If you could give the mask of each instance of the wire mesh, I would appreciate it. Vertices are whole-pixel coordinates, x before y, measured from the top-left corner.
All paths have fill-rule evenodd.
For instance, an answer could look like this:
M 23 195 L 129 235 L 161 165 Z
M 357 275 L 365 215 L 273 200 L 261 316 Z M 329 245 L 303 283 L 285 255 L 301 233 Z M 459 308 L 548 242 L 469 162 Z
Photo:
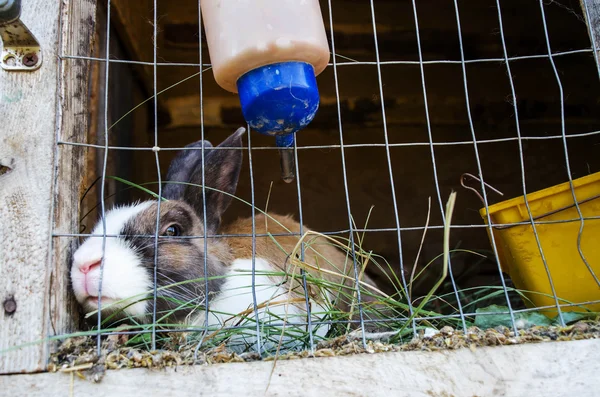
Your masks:
M 196 347 L 197 354 L 210 332 L 208 307 L 216 291 L 209 291 L 209 255 L 203 255 L 204 282 L 203 324 L 182 324 L 177 328 L 161 328 L 158 323 L 157 304 L 159 297 L 159 250 L 161 235 L 162 172 L 159 153 L 187 150 L 201 150 L 202 170 L 203 234 L 177 237 L 183 240 L 202 239 L 204 254 L 210 251 L 209 242 L 225 238 L 251 238 L 252 268 L 252 314 L 254 325 L 223 325 L 219 331 L 243 328 L 252 329 L 256 336 L 253 349 L 260 354 L 265 349 L 264 334 L 265 329 L 286 327 L 287 318 L 265 324 L 261 320 L 261 304 L 257 297 L 257 239 L 287 236 L 303 237 L 305 233 L 301 173 L 304 163 L 299 162 L 299 153 L 322 150 L 339 150 L 343 191 L 348 228 L 318 231 L 325 236 L 348 235 L 358 319 L 350 318 L 342 321 L 313 318 L 308 274 L 301 268 L 301 282 L 304 291 L 305 321 L 294 321 L 294 327 L 306 327 L 307 337 L 303 346 L 313 352 L 317 344 L 314 328 L 320 325 L 350 324 L 360 329 L 363 347 L 367 347 L 367 325 L 374 323 L 410 323 L 411 335 L 416 337 L 420 325 L 446 319 L 455 319 L 465 333 L 476 316 L 509 315 L 512 331 L 518 336 L 517 318 L 525 313 L 542 310 L 556 310 L 560 324 L 565 326 L 564 309 L 600 303 L 600 299 L 577 303 L 565 302 L 557 292 L 538 231 L 540 227 L 576 222 L 580 225 L 576 244 L 581 259 L 598 286 L 600 282 L 582 248 L 581 243 L 585 222 L 599 221 L 600 216 L 584 216 L 576 194 L 570 160 L 569 143 L 574 139 L 599 137 L 600 131 L 567 133 L 564 89 L 555 59 L 577 55 L 594 55 L 597 47 L 593 37 L 590 48 L 553 52 L 548 30 L 544 2 L 539 0 L 540 15 L 544 30 L 544 54 L 510 56 L 505 34 L 501 0 L 495 0 L 503 57 L 466 59 L 461 16 L 458 0 L 453 1 L 460 59 L 425 60 L 421 39 L 420 16 L 429 11 L 412 2 L 418 60 L 380 60 L 376 0 L 369 0 L 370 16 L 375 54 L 375 61 L 337 61 L 346 58 L 336 52 L 334 6 L 332 0 L 327 1 L 325 20 L 329 23 L 332 60 L 328 67 L 332 70 L 335 92 L 335 106 L 339 144 L 302 145 L 302 133 L 293 147 L 296 169 L 296 194 L 300 228 L 298 232 L 280 233 L 258 233 L 256 227 L 255 170 L 254 155 L 279 148 L 251 144 L 254 133 L 247 125 L 247 146 L 221 148 L 212 146 L 210 150 L 242 150 L 248 155 L 252 233 L 209 233 L 205 165 L 205 148 L 176 147 L 159 140 L 159 96 L 164 90 L 159 90 L 157 79 L 159 68 L 186 67 L 199 69 L 199 113 L 200 139 L 205 140 L 205 105 L 203 73 L 212 67 L 202 57 L 203 40 L 201 12 L 198 6 L 198 63 L 174 62 L 159 62 L 158 48 L 160 21 L 158 0 L 153 1 L 153 62 L 118 59 L 111 55 L 111 0 L 106 0 L 105 57 L 91 57 L 72 54 L 61 54 L 60 62 L 86 61 L 105 64 L 104 83 L 103 145 L 85 142 L 59 141 L 57 145 L 67 145 L 101 151 L 103 155 L 100 179 L 100 214 L 102 233 L 53 233 L 53 238 L 102 238 L 102 256 L 99 268 L 98 313 L 95 331 L 99 355 L 102 335 L 131 335 L 150 334 L 150 349 L 157 349 L 157 334 L 169 332 L 200 332 Z M 500 284 L 498 291 L 504 298 L 506 309 L 485 312 L 471 311 L 471 301 L 467 300 L 456 279 L 450 256 L 447 263 L 452 296 L 456 304 L 456 314 L 415 312 L 417 299 L 407 295 L 405 314 L 394 318 L 370 319 L 364 313 L 363 290 L 359 289 L 361 273 L 355 238 L 360 233 L 394 233 L 397 244 L 399 283 L 402 291 L 410 291 L 405 275 L 406 266 L 404 233 L 413 232 L 442 231 L 446 228 L 451 231 L 469 229 L 487 231 Z M 126 155 L 138 151 L 148 151 L 154 154 L 157 179 L 157 210 L 153 234 L 134 236 L 154 239 L 153 272 L 151 328 L 135 331 L 107 329 L 103 321 L 102 308 L 103 277 L 105 269 L 106 244 L 107 238 L 120 238 L 119 234 L 109 233 L 106 226 L 107 199 L 105 190 L 109 152 L 118 152 Z M 109 86 L 110 64 L 152 66 L 153 145 L 144 146 L 110 146 Z M 564 154 L 565 173 L 578 217 L 571 219 L 547 220 L 534 215 L 528 195 L 532 193 L 526 182 L 526 158 L 523 145 L 529 141 L 561 141 Z M 530 225 L 555 303 L 551 306 L 514 308 L 510 295 L 515 290 L 509 283 L 503 270 L 498 238 L 494 230 Z M 387 170 L 381 170 L 380 176 L 389 180 L 395 227 L 359 227 L 354 223 L 346 151 L 354 148 L 384 148 Z M 560 98 L 560 135 L 527 136 L 522 134 L 516 86 L 510 65 L 539 59 L 548 61 L 552 68 Z M 480 224 L 451 224 L 444 209 L 445 199 L 439 174 L 440 162 L 435 152 L 445 147 L 472 148 L 477 169 L 487 222 Z M 441 224 L 406 226 L 401 224 L 402 207 L 397 196 L 398 179 L 393 166 L 393 148 L 428 148 L 434 188 L 441 219 Z M 383 143 L 346 143 L 340 84 L 338 69 L 351 66 L 374 67 L 377 75 L 377 88 L 382 124 Z M 474 120 L 467 65 L 494 63 L 505 69 L 510 89 L 510 102 L 514 110 L 515 136 L 488 139 L 479 131 Z M 386 114 L 384 66 L 418 66 L 423 100 L 427 139 L 419 142 L 391 142 Z M 491 201 L 485 189 L 494 170 L 485 168 L 480 148 L 511 141 L 518 145 L 521 185 L 528 221 L 495 224 L 490 213 Z M 460 67 L 468 125 L 472 140 L 435 141 L 425 65 L 456 65 Z M 302 241 L 298 260 L 304 263 L 307 246 Z

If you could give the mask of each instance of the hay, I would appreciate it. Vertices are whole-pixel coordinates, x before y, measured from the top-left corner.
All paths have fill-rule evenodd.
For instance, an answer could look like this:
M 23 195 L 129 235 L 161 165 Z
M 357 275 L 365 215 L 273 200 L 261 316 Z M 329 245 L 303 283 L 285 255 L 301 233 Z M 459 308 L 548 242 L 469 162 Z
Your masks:
M 559 341 L 566 341 L 588 339 L 600 339 L 600 321 L 595 321 L 580 321 L 567 327 L 553 326 L 535 326 L 520 331 L 516 336 L 512 330 L 504 326 L 483 330 L 476 327 L 470 327 L 466 334 L 449 326 L 444 327 L 430 336 L 420 335 L 403 344 L 393 344 L 388 341 L 396 332 L 365 334 L 368 340 L 366 349 L 362 343 L 362 334 L 358 331 L 319 343 L 312 355 L 309 351 L 291 352 L 277 356 L 262 357 L 258 354 L 253 352 L 238 354 L 228 350 L 224 344 L 201 352 L 194 358 L 195 345 L 186 343 L 186 335 L 182 333 L 172 333 L 163 350 L 147 351 L 126 346 L 128 335 L 111 335 L 102 340 L 100 357 L 97 353 L 95 338 L 88 336 L 73 337 L 65 340 L 51 357 L 48 369 L 52 372 L 73 372 L 81 378 L 94 382 L 100 382 L 108 370 L 120 370 L 130 368 L 140 368 L 157 369 L 187 365 L 207 365 L 236 362 L 287 360 L 315 357 L 329 357 L 368 353 L 415 351 L 435 351 L 468 348 L 472 350 L 483 347 Z

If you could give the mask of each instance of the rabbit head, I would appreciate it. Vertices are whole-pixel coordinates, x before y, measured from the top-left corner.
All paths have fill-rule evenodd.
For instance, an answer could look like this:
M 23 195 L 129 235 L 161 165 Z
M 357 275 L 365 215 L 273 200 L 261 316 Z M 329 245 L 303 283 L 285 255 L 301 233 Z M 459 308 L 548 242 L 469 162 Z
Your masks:
M 222 216 L 229 205 L 237 186 L 243 157 L 241 149 L 229 149 L 242 146 L 244 128 L 240 128 L 214 149 L 208 141 L 199 141 L 189 145 L 171 162 L 162 191 L 163 201 L 151 200 L 113 208 L 99 221 L 86 241 L 74 252 L 71 271 L 72 286 L 76 298 L 87 314 L 99 310 L 99 294 L 103 313 L 137 317 L 141 321 L 149 321 L 154 308 L 154 289 L 156 288 L 156 303 L 157 319 L 163 316 L 182 320 L 204 303 L 207 293 L 218 293 L 228 256 L 227 247 L 210 237 L 205 240 L 204 236 L 217 234 Z

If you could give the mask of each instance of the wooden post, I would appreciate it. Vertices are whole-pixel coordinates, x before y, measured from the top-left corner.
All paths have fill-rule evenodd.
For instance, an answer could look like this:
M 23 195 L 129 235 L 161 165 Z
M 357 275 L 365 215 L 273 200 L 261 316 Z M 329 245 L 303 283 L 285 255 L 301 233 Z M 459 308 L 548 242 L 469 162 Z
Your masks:
M 600 74 L 600 0 L 581 0 L 581 5 L 584 17 L 585 17 L 588 28 L 591 43 L 595 52 L 594 56 L 597 65 L 599 76 Z
M 66 332 L 73 327 L 67 286 L 68 274 L 68 241 L 52 241 L 53 232 L 76 231 L 79 192 L 75 188 L 81 176 L 82 151 L 64 147 L 57 148 L 56 141 L 68 136 L 70 141 L 83 141 L 86 129 L 87 77 L 87 65 L 82 61 L 60 61 L 61 53 L 89 56 L 95 17 L 95 0 L 69 1 L 28 0 L 23 2 L 21 19 L 39 40 L 43 53 L 43 65 L 35 72 L 14 72 L 0 71 L 0 143 L 0 226 L 0 300 L 2 304 L 0 316 L 0 373 L 33 372 L 45 370 L 51 344 L 44 342 L 49 336 Z
M 63 58 L 61 62 L 61 74 L 58 79 L 61 90 L 59 94 L 60 116 L 57 135 L 58 142 L 88 143 L 88 137 L 90 106 L 91 60 Z M 53 227 L 54 234 L 69 234 L 78 233 L 80 229 L 80 202 L 84 188 L 83 181 L 88 151 L 82 147 L 65 144 L 59 144 L 56 148 L 56 165 L 54 187 Z M 49 283 L 48 295 L 50 299 L 49 315 L 50 327 L 50 335 L 61 334 L 78 330 L 79 308 L 71 292 L 69 272 L 72 252 L 78 239 L 74 237 L 53 237 L 51 255 L 49 262 L 52 266 L 52 277 Z M 96 21 L 96 8 L 97 0 L 70 0 L 63 3 L 62 15 L 61 50 L 64 55 L 88 57 L 93 55 Z

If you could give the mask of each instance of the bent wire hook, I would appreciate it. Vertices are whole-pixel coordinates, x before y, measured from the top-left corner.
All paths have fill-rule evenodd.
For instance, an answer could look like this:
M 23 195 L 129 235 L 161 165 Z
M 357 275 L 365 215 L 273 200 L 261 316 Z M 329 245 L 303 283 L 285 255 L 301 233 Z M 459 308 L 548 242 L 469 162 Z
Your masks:
M 485 201 L 483 197 L 478 190 L 471 186 L 465 185 L 469 180 L 469 178 L 478 182 L 482 184 L 501 196 L 505 195 L 497 189 L 485 182 L 480 179 L 480 178 L 469 173 L 463 173 L 460 179 L 460 183 L 463 188 L 473 191 L 479 198 L 485 207 Z

